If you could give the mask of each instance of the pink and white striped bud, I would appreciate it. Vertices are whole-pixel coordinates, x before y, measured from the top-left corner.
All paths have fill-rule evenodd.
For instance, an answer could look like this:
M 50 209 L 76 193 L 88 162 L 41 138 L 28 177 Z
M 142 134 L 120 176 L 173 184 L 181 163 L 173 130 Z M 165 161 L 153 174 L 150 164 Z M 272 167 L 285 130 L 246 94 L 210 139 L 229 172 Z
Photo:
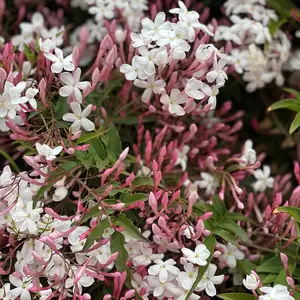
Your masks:
M 125 160 L 127 156 L 129 151 L 129 147 L 127 147 L 121 154 L 119 157 L 120 162 L 121 161 L 124 161 Z

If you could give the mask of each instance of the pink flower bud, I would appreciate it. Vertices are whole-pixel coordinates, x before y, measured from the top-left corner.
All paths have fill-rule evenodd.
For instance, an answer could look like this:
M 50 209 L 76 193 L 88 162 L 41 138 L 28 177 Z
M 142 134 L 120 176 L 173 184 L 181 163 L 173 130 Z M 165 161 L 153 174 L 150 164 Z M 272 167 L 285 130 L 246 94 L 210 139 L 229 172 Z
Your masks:
M 286 277 L 286 280 L 288 284 L 292 287 L 294 287 L 295 286 L 294 281 L 291 277 L 287 276 L 289 277 Z
M 284 265 L 288 264 L 288 258 L 286 254 L 282 253 L 280 253 L 280 257 L 282 262 Z
M 127 156 L 127 155 L 129 151 L 129 147 L 127 147 L 121 154 L 119 157 L 120 162 L 121 161 L 124 161 Z

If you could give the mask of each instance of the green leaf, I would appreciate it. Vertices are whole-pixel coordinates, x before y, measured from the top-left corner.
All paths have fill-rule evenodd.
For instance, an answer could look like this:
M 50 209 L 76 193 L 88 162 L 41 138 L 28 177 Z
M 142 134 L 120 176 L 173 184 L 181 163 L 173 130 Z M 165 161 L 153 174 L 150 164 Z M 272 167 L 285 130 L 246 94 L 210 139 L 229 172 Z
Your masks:
M 248 221 L 246 222 L 252 221 L 249 218 L 244 215 L 240 213 L 232 213 L 227 211 L 227 214 L 225 216 L 226 220 L 233 221 Z
M 127 218 L 127 216 L 126 215 L 122 213 L 115 219 L 115 225 L 124 227 L 126 231 L 127 232 L 133 237 L 137 239 L 142 240 L 146 242 L 149 242 L 141 233 L 138 229 L 133 223 L 131 219 Z
M 238 268 L 243 271 L 243 273 L 247 275 L 251 273 L 251 271 L 256 269 L 257 266 L 253 263 L 245 259 L 241 260 L 238 260 L 237 263 Z
M 300 300 L 300 293 L 296 292 L 293 292 L 293 296 L 295 300 Z
M 94 160 L 94 156 L 93 156 L 86 152 L 82 151 L 77 151 L 76 149 L 75 153 L 76 157 L 87 170 L 89 170 L 92 165 Z
M 205 266 L 199 266 L 198 268 L 198 272 L 197 277 L 191 289 L 187 295 L 185 299 L 185 300 L 189 300 L 190 298 L 190 297 L 198 285 L 203 276 L 206 271 L 213 256 L 215 244 L 216 244 L 216 240 L 215 237 L 211 236 L 210 236 L 205 239 L 204 243 L 209 251 L 210 251 L 210 255 L 208 259 L 207 260 L 207 265 Z
M 54 116 L 56 120 L 61 120 L 64 114 L 66 114 L 68 111 L 68 101 L 64 98 L 59 98 L 56 103 L 55 105 L 54 112 Z
M 279 101 L 275 103 L 268 108 L 268 111 L 270 111 L 278 109 L 289 109 L 294 111 L 298 113 L 299 111 L 300 113 L 300 105 L 299 101 L 296 100 L 298 99 L 284 99 L 286 100 Z
M 286 276 L 287 276 L 285 271 L 284 269 L 282 270 L 281 271 L 277 277 L 274 283 L 274 285 L 279 284 L 284 285 L 288 287 L 289 287 L 289 286 L 286 280 Z
M 82 225 L 84 223 L 90 219 L 96 217 L 98 217 L 100 213 L 99 206 L 100 205 L 96 205 L 89 209 L 89 210 L 86 214 L 85 212 L 83 219 L 81 221 Z
M 145 186 L 153 186 L 154 184 L 154 182 L 152 178 L 148 177 L 135 177 L 132 183 L 134 187 Z
M 254 300 L 256 299 L 254 295 L 243 293 L 229 293 L 225 294 L 221 294 L 216 296 L 224 300 Z
M 222 222 L 218 222 L 216 226 L 222 229 L 224 229 L 239 237 L 241 240 L 246 242 L 249 240 L 248 235 L 240 226 L 235 223 L 231 221 L 224 221 Z
M 11 166 L 15 171 L 15 172 L 19 173 L 20 171 L 20 169 L 12 157 L 6 152 L 0 148 L 0 155 L 1 155 L 8 161 Z
M 74 161 L 67 161 L 62 164 L 55 170 L 51 173 L 50 174 L 49 178 L 48 178 L 47 182 L 51 182 L 54 181 L 56 182 L 60 179 L 58 178 L 64 175 L 66 171 L 69 171 L 75 168 L 78 164 L 78 162 Z
M 229 242 L 237 246 L 238 244 L 237 245 L 237 240 L 233 235 L 226 231 L 222 229 L 218 228 L 214 229 L 213 229 L 212 233 L 220 237 L 226 241 L 227 242 Z
M 273 284 L 278 276 L 277 274 L 268 274 L 264 279 L 263 277 L 262 283 L 263 285 L 272 283 Z
M 274 273 L 278 274 L 282 269 L 282 264 L 281 260 L 279 256 L 276 256 L 271 258 L 256 268 L 256 272 L 261 273 Z
M 274 37 L 274 36 L 278 30 L 279 29 L 280 29 L 282 25 L 286 23 L 288 20 L 285 18 L 279 18 L 281 19 L 277 20 L 272 19 L 269 23 L 269 30 L 272 37 Z
M 101 172 L 107 165 L 109 161 L 106 153 L 106 149 L 104 144 L 103 143 L 100 135 L 100 137 L 94 138 L 89 141 L 90 143 L 90 145 L 88 151 L 89 153 L 94 159 L 99 172 Z
M 267 0 L 268 4 L 280 15 L 284 17 L 291 18 L 291 11 L 295 6 L 292 1 L 288 0 Z
M 224 216 L 227 211 L 227 209 L 224 201 L 220 199 L 220 197 L 215 195 L 213 198 L 213 204 L 212 204 L 214 209 L 220 217 L 223 216 Z
M 91 140 L 92 139 L 97 138 L 105 133 L 107 131 L 103 128 L 98 129 L 96 132 L 90 133 L 88 133 L 83 135 L 78 139 L 77 140 L 78 143 L 81 144 L 85 143 Z
M 120 136 L 118 131 L 113 123 L 112 122 L 109 126 L 109 130 L 106 135 L 105 135 L 108 141 L 108 145 L 107 154 L 110 160 L 114 162 L 117 160 L 122 151 Z
M 289 130 L 289 134 L 292 134 L 300 125 L 300 111 L 296 116 L 291 125 Z
M 282 213 L 287 213 L 292 217 L 299 223 L 300 223 L 300 208 L 287 206 L 282 206 L 284 207 L 280 207 L 276 209 L 273 213 L 284 212 Z
M 32 64 L 35 60 L 35 53 L 24 43 L 23 42 L 24 52 L 26 57 L 28 61 L 30 61 Z
M 147 201 L 149 196 L 148 194 L 144 193 L 136 193 L 134 194 L 126 193 L 127 192 L 123 193 L 122 194 L 120 198 L 121 202 L 126 203 L 124 204 L 129 205 L 135 203 L 137 201 Z
M 128 257 L 128 253 L 124 246 L 125 244 L 125 238 L 123 234 L 119 232 L 115 231 L 112 235 L 111 237 L 110 244 L 110 248 L 112 253 L 118 252 L 119 254 L 116 260 L 115 261 L 115 265 L 117 269 L 117 270 L 122 272 L 126 270 L 127 269 L 126 264 Z
M 97 239 L 101 238 L 105 230 L 110 227 L 110 224 L 108 218 L 104 218 L 106 219 L 101 220 L 89 234 L 87 237 L 86 243 L 85 244 L 83 250 L 87 250 L 88 249 L 92 246 Z
M 49 185 L 42 186 L 38 191 L 34 197 L 33 200 L 33 208 L 35 208 L 38 202 L 41 198 L 42 196 L 43 198 L 44 193 L 51 189 L 52 185 L 53 186 L 52 184 L 47 184 Z
M 286 275 L 287 277 L 285 270 L 283 270 L 285 269 L 281 270 L 274 283 L 274 285 L 279 284 L 284 285 L 288 287 L 289 287 L 289 285 L 286 280 Z M 290 258 L 289 257 L 288 265 L 289 273 L 292 275 L 296 265 L 294 260 Z

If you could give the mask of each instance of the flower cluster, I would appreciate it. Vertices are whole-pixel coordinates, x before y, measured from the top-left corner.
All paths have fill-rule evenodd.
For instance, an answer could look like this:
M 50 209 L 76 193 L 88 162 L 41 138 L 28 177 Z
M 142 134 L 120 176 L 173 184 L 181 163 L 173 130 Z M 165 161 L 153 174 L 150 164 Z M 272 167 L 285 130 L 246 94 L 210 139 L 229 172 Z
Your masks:
M 243 75 L 242 79 L 247 83 L 246 89 L 249 93 L 264 87 L 264 86 L 274 80 L 277 86 L 281 86 L 284 84 L 283 69 L 290 56 L 291 44 L 287 36 L 283 31 L 279 30 L 274 33 L 270 32 L 269 25 L 273 22 L 275 23 L 279 18 L 273 9 L 266 8 L 266 1 L 260 1 L 256 0 L 250 1 L 242 1 L 228 0 L 224 5 L 226 14 L 232 23 L 232 25 L 219 25 L 214 36 L 215 41 L 228 41 L 233 43 L 232 49 L 230 53 L 231 62 L 234 66 L 236 73 Z
M 222 93 L 234 67 L 247 83 L 246 90 L 250 92 L 263 87 L 274 79 L 278 85 L 283 85 L 282 69 L 290 54 L 290 43 L 283 31 L 271 32 L 268 26 L 280 17 L 262 0 L 240 1 L 227 0 L 224 9 L 232 24 L 227 26 L 218 24 L 209 14 L 209 8 L 202 3 L 193 6 L 187 1 L 165 2 L 166 11 L 157 11 L 164 5 L 143 0 L 114 1 L 102 0 L 57 0 L 55 5 L 46 1 L 14 0 L 15 6 L 20 8 L 15 19 L 14 30 L 10 30 L 10 13 L 15 13 L 11 6 L 0 0 L 0 25 L 4 28 L 0 46 L 0 157 L 0 299 L 9 300 L 49 299 L 160 300 L 214 299 L 215 295 L 225 299 L 288 300 L 299 299 L 299 256 L 298 252 L 300 164 L 294 164 L 295 183 L 291 174 L 276 174 L 276 160 L 264 160 L 268 153 L 256 136 L 242 130 L 245 114 L 234 101 L 226 101 Z M 286 103 L 300 113 L 297 90 Z M 279 130 L 267 128 L 263 133 L 276 135 Z M 252 123 L 259 134 L 259 123 L 252 119 Z M 83 21 L 81 15 L 93 17 Z
M 142 97 L 142 101 L 152 106 L 151 99 L 154 98 L 156 103 L 161 102 L 163 111 L 167 111 L 174 116 L 182 116 L 195 110 L 202 107 L 202 105 L 206 100 L 212 110 L 216 107 L 216 96 L 222 86 L 224 86 L 227 75 L 225 71 L 228 60 L 225 54 L 220 52 L 216 47 L 208 43 L 209 36 L 213 36 L 212 30 L 212 26 L 207 27 L 199 22 L 199 14 L 195 11 L 189 11 L 181 0 L 179 3 L 179 8 L 170 9 L 170 13 L 178 15 L 177 22 L 166 20 L 166 15 L 162 12 L 158 13 L 153 21 L 147 18 L 142 19 L 141 34 L 131 33 L 132 46 L 137 49 L 138 54 L 133 56 L 131 64 L 121 64 L 120 71 L 125 74 L 126 79 L 133 82 L 135 86 L 144 89 Z M 153 106 L 157 108 L 157 104 Z

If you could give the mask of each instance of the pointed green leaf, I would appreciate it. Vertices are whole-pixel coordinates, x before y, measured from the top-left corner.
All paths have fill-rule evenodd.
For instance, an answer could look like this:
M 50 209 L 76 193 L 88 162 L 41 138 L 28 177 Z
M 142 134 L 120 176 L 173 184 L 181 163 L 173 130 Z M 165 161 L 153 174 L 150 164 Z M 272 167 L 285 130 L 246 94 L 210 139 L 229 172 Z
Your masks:
M 227 242 L 229 242 L 237 246 L 238 245 L 237 243 L 237 239 L 231 234 L 229 232 L 219 228 L 215 228 L 217 229 L 213 229 L 212 233 L 220 237 L 226 241 Z
M 283 212 L 283 213 L 287 213 L 292 217 L 298 222 L 300 223 L 300 208 L 295 207 L 283 206 L 285 207 L 280 207 L 275 210 L 274 213 Z
M 218 222 L 216 226 L 220 228 L 228 231 L 232 234 L 236 235 L 237 236 L 242 240 L 246 242 L 249 240 L 248 235 L 240 226 L 235 223 L 231 221 L 224 221 L 222 222 Z
M 138 229 L 133 223 L 131 219 L 127 218 L 127 216 L 126 215 L 122 213 L 115 219 L 115 225 L 124 227 L 126 231 L 127 232 L 133 237 L 137 239 L 142 240 L 146 242 L 149 242 L 141 233 Z
M 101 128 L 96 131 L 97 132 L 89 133 L 85 134 L 80 137 L 77 141 L 79 144 L 85 143 L 91 140 L 92 139 L 97 138 L 102 135 L 106 132 L 106 129 L 105 128 Z
M 118 252 L 119 254 L 116 260 L 115 261 L 115 265 L 117 269 L 117 270 L 122 272 L 126 270 L 127 269 L 126 264 L 126 263 L 128 259 L 128 253 L 124 246 L 125 244 L 125 238 L 123 234 L 119 232 L 115 231 L 112 235 L 111 237 L 110 244 L 110 248 L 112 253 Z
M 244 259 L 242 260 L 238 260 L 237 263 L 238 268 L 243 271 L 243 273 L 247 275 L 250 274 L 252 270 L 255 270 L 257 266 L 253 263 L 247 260 L 248 259 Z
M 300 125 L 300 111 L 296 116 L 290 127 L 289 132 L 289 134 L 292 134 Z
M 274 273 L 278 274 L 282 269 L 282 264 L 281 260 L 279 256 L 274 256 L 276 257 L 273 257 L 268 260 L 261 265 L 256 268 L 256 271 L 259 273 Z
M 254 295 L 242 293 L 229 293 L 225 294 L 221 294 L 216 296 L 224 300 L 254 300 L 256 299 Z
M 268 111 L 270 111 L 278 109 L 289 109 L 294 111 L 298 113 L 299 111 L 300 113 L 300 102 L 295 99 L 286 99 L 275 103 L 268 108 Z

